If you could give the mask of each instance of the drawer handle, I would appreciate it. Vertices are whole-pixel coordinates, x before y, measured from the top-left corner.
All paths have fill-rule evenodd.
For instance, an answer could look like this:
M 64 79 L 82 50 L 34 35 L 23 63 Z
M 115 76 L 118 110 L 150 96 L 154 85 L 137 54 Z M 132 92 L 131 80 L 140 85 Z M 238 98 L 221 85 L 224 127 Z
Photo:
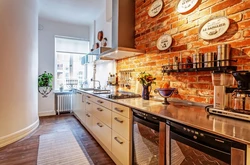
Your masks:
M 101 112 L 102 111 L 104 110 L 100 108 L 97 108 L 97 110 Z
M 101 104 L 104 102 L 99 100 L 97 102 Z
M 85 115 L 88 117 L 90 117 L 90 115 L 88 114 Z
M 118 119 L 117 117 L 114 118 L 117 122 L 122 123 L 123 123 L 123 121 Z
M 124 143 L 117 138 L 119 137 L 114 137 L 114 138 L 119 144 L 123 144 Z
M 89 104 L 91 103 L 87 102 L 85 103 Z
M 96 124 L 100 127 L 103 127 L 103 125 L 99 123 Z
M 124 111 L 122 110 L 121 110 L 115 107 L 114 110 L 115 110 L 122 113 Z

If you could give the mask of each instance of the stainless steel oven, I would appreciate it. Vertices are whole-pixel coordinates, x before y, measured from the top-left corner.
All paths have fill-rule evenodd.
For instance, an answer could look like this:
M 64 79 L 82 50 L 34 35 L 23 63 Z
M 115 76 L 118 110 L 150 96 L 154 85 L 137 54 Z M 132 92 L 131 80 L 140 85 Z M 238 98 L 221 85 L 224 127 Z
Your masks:
M 165 133 L 166 127 L 166 120 L 157 116 L 143 112 L 133 109 L 133 148 L 133 153 L 132 151 L 133 157 L 133 165 L 157 165 L 159 164 L 164 165 L 165 163 L 165 143 L 166 131 Z
M 173 122 L 167 121 L 167 125 L 171 127 L 167 134 L 171 135 L 166 137 L 166 165 L 192 165 L 190 164 L 199 165 L 246 165 L 246 145 L 218 136 L 190 127 L 180 124 Z

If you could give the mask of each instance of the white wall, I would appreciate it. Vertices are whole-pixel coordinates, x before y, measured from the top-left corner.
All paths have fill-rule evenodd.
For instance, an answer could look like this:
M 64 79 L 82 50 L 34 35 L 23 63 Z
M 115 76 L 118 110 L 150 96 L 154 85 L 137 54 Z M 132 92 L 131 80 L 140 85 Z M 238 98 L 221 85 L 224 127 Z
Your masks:
M 38 112 L 38 90 L 37 86 L 38 68 L 38 5 L 36 0 L 24 0 L 20 1 L 14 0 L 0 0 L 0 18 L 1 22 L 0 35 L 0 78 L 1 76 L 0 86 L 1 90 L 0 95 L 0 147 L 8 144 L 21 138 L 34 129 L 39 125 Z
M 106 15 L 106 11 L 105 9 L 95 21 L 91 27 L 90 34 L 90 36 L 94 36 L 95 43 L 96 42 L 98 42 L 97 38 L 97 34 L 99 31 L 103 31 L 104 37 L 106 37 L 108 40 L 107 47 L 111 47 L 112 45 L 112 23 L 109 19 L 108 21 Z M 96 64 L 96 72 L 95 79 L 100 81 L 101 85 L 101 87 L 103 87 L 107 85 L 107 81 L 108 79 L 109 73 L 113 73 L 112 74 L 116 73 L 116 62 L 107 60 L 108 61 L 98 61 Z M 93 71 L 90 71 L 90 70 L 93 66 L 93 64 L 88 64 L 89 73 L 88 76 L 89 87 L 93 87 L 93 82 L 91 82 L 89 81 L 92 77 L 93 79 Z M 106 4 L 106 9 L 111 9 L 111 2 L 112 1 L 108 0 Z M 98 87 L 98 84 L 96 83 L 95 87 Z M 110 11 L 109 14 L 111 13 Z
M 69 37 L 82 38 L 88 40 L 89 40 L 89 27 L 62 23 L 39 18 L 39 24 L 43 26 L 43 30 L 39 30 L 38 40 L 39 46 L 38 50 L 39 54 L 39 74 L 41 74 L 45 71 L 52 73 L 54 76 L 54 68 L 55 58 L 54 60 L 55 52 L 55 48 L 54 50 L 55 44 L 54 38 L 56 35 L 61 36 L 65 36 Z M 39 93 L 38 105 L 39 115 L 41 116 L 46 115 L 50 115 L 55 114 L 54 105 L 54 94 L 50 93 L 48 97 L 43 99 Z
M 96 31 L 95 38 L 97 43 L 98 39 L 97 41 L 97 35 L 99 31 L 103 31 L 103 36 L 107 38 L 108 39 L 107 46 L 107 47 L 111 47 L 112 46 L 111 42 L 112 44 L 112 22 L 107 22 L 106 19 L 106 11 L 103 11 L 100 15 L 96 20 Z

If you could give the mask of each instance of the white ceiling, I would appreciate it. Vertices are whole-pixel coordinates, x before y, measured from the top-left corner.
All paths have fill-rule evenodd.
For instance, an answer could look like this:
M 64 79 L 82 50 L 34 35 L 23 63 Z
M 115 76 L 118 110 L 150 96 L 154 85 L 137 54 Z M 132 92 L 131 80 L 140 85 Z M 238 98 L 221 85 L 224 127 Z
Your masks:
M 39 17 L 52 20 L 57 21 L 75 24 L 88 25 L 92 24 L 97 17 L 105 10 L 106 2 L 106 0 L 39 0 L 40 6 L 40 8 Z

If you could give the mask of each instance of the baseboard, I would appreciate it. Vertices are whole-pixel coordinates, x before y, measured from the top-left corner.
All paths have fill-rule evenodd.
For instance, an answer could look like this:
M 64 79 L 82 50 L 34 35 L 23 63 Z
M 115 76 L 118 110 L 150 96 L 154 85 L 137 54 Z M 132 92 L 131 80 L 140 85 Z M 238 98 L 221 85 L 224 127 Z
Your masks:
M 44 111 L 38 112 L 39 117 L 44 116 L 51 116 L 56 115 L 56 112 L 53 110 L 49 111 Z
M 29 134 L 36 129 L 39 125 L 39 119 L 36 119 L 38 120 L 34 122 L 34 123 L 27 127 L 23 129 L 13 133 L 6 136 L 0 137 L 0 148 L 12 143 L 17 141 L 21 139 Z

